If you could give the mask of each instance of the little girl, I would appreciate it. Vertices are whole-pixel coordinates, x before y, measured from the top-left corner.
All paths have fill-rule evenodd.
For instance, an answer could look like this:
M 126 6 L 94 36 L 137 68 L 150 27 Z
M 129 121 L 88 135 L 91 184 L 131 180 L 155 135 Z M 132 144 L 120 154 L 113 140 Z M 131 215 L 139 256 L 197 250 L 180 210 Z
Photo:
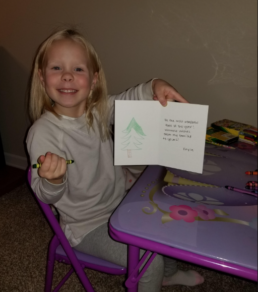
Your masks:
M 107 90 L 105 77 L 101 63 L 93 47 L 76 30 L 66 29 L 54 33 L 41 44 L 36 56 L 31 86 L 30 105 L 30 115 L 34 123 L 27 136 L 27 147 L 30 157 L 31 163 L 41 163 L 40 169 L 32 171 L 32 188 L 40 199 L 45 203 L 54 205 L 59 212 L 61 226 L 72 247 L 78 250 L 110 261 L 123 266 L 127 266 L 127 246 L 111 239 L 108 233 L 108 221 L 111 214 L 124 197 L 126 189 L 126 178 L 122 167 L 113 165 L 113 143 L 110 134 L 110 127 L 114 121 L 114 103 L 115 99 L 126 100 L 159 100 L 164 107 L 169 99 L 181 102 L 187 102 L 173 87 L 163 80 L 155 79 L 150 82 L 139 85 L 115 96 L 107 96 Z M 175 260 L 158 255 L 148 269 L 139 282 L 139 292 L 160 292 L 162 284 L 167 285 L 179 284 L 193 286 L 203 282 L 203 277 L 193 271 L 184 272 L 177 269 Z M 67 166 L 65 161 L 71 159 L 76 162 Z

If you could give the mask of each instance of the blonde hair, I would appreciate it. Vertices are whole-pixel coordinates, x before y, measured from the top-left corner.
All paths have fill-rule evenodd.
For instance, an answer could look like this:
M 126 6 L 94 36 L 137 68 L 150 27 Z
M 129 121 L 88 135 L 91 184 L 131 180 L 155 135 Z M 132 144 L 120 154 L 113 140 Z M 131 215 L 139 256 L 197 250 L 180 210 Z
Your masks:
M 93 46 L 75 29 L 62 29 L 49 36 L 40 46 L 35 57 L 33 70 L 31 78 L 30 96 L 29 105 L 29 113 L 33 122 L 40 118 L 40 117 L 46 110 L 51 112 L 55 115 L 58 116 L 53 107 L 53 102 L 47 94 L 41 82 L 39 74 L 40 69 L 43 73 L 47 63 L 47 53 L 53 42 L 64 39 L 68 39 L 77 42 L 82 45 L 85 50 L 87 57 L 88 64 L 87 65 L 89 70 L 92 75 L 96 73 L 98 74 L 98 79 L 95 85 L 86 101 L 86 106 L 85 110 L 86 116 L 86 122 L 89 127 L 93 129 L 93 111 L 97 112 L 97 118 L 99 125 L 102 140 L 107 140 L 110 136 L 110 130 L 108 122 L 107 93 L 107 88 L 105 75 L 99 58 Z

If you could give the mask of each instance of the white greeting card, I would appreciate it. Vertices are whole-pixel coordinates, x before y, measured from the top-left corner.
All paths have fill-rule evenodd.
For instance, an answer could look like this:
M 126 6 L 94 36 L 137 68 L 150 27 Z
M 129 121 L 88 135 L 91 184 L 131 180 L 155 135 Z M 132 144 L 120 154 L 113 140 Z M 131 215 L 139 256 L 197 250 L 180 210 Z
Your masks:
M 115 102 L 115 156 L 114 165 L 160 165 L 198 173 L 202 173 L 203 167 L 204 152 L 208 113 L 208 106 L 173 102 L 168 102 L 167 106 L 163 107 L 158 101 L 125 101 L 120 100 Z

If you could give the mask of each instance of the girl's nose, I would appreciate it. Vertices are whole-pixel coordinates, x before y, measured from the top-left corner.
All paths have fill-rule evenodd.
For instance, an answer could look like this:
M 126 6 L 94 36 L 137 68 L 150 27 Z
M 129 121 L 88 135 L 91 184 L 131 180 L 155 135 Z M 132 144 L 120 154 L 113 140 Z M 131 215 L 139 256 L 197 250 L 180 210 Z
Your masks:
M 72 81 L 73 79 L 73 75 L 69 72 L 65 72 L 62 77 L 63 80 L 66 81 Z

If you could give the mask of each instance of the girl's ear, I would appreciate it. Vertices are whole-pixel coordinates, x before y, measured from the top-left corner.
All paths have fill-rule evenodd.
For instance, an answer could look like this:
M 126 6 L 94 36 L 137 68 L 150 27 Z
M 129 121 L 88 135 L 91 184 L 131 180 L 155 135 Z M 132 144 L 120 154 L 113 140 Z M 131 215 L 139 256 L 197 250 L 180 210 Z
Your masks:
M 92 83 L 91 86 L 91 90 L 93 90 L 99 79 L 99 76 L 97 72 L 96 71 L 93 75 Z
M 40 80 L 43 87 L 45 87 L 45 84 L 43 74 L 41 69 L 38 70 L 38 75 Z

